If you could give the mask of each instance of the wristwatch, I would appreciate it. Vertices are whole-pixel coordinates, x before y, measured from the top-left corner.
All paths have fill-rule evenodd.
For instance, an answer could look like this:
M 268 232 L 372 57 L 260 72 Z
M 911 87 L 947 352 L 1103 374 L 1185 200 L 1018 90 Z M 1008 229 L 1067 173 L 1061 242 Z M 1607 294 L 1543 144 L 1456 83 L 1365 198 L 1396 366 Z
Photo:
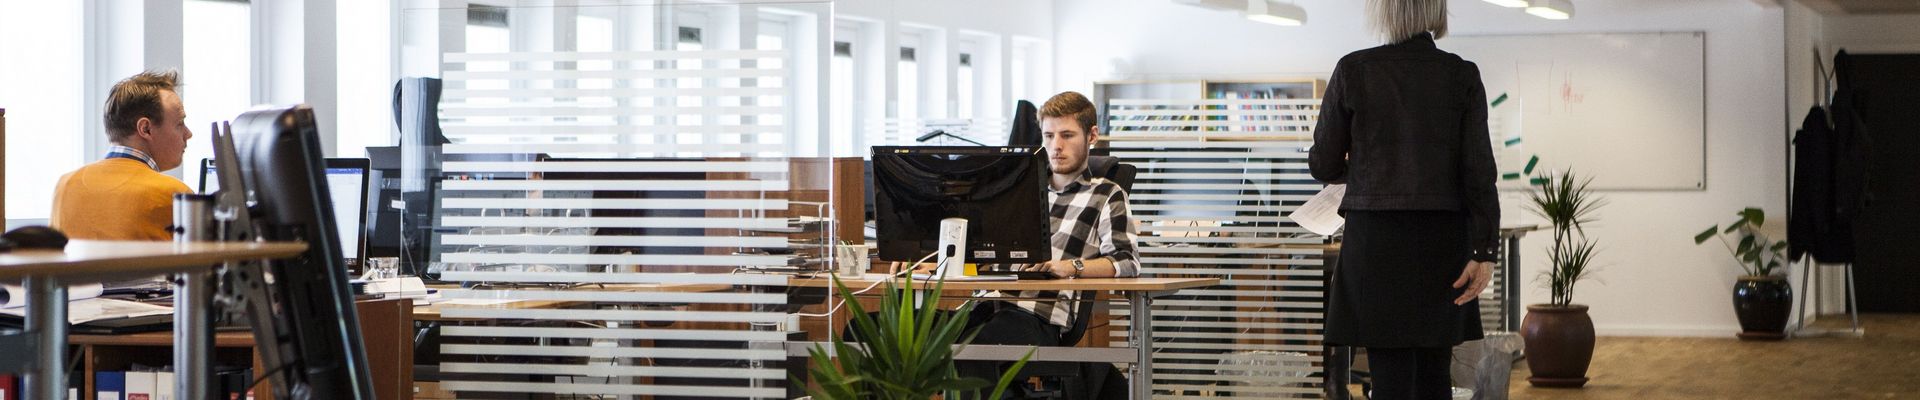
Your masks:
M 1072 259 L 1071 262 L 1074 268 L 1074 273 L 1072 276 L 1072 278 L 1076 279 L 1081 277 L 1085 267 L 1084 262 L 1080 259 Z

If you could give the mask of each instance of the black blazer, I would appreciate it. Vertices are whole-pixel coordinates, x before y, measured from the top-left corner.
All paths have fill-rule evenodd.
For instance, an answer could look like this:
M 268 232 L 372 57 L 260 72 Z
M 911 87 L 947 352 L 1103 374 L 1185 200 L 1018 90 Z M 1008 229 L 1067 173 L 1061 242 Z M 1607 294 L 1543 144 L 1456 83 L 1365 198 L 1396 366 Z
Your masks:
M 1499 206 L 1495 186 L 1496 174 L 1488 131 L 1486 95 L 1476 65 L 1436 48 L 1431 35 L 1423 34 L 1400 42 L 1350 53 L 1339 61 L 1324 96 L 1309 160 L 1312 175 L 1319 181 L 1348 184 L 1341 210 L 1463 210 L 1471 216 L 1473 260 L 1493 261 L 1498 253 Z

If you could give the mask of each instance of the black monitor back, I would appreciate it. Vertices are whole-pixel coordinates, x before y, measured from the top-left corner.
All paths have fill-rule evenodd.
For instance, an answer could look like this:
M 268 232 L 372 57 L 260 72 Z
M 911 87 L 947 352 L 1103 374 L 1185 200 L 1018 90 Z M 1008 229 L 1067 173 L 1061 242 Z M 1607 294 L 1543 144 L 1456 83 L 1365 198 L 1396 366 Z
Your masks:
M 942 219 L 958 217 L 968 219 L 966 254 L 969 263 L 1034 263 L 1051 259 L 1051 246 L 1047 239 L 1050 233 L 1046 187 L 1048 178 L 1045 154 L 1035 147 L 911 147 L 875 146 L 872 153 L 875 189 L 875 209 L 880 258 L 889 261 L 912 262 L 938 250 L 938 236 Z
M 335 228 L 313 110 L 305 105 L 288 108 L 259 109 L 241 114 L 233 123 L 239 164 L 246 187 L 253 193 L 252 217 L 257 235 L 268 241 L 302 241 L 309 246 L 301 256 L 269 262 L 268 271 L 274 275 L 269 291 L 278 312 L 273 315 L 255 315 L 251 318 L 275 318 L 281 337 L 261 346 L 275 346 L 284 357 L 287 387 L 275 387 L 276 394 L 291 394 L 291 398 L 373 399 L 364 348 L 360 340 L 360 329 Z

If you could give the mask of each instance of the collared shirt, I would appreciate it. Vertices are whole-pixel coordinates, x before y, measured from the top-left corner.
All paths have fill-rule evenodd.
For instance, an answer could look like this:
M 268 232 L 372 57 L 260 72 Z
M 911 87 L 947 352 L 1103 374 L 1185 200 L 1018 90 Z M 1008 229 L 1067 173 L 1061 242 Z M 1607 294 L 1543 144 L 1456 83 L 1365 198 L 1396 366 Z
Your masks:
M 125 158 L 140 161 L 156 171 L 159 171 L 158 165 L 152 158 L 152 157 L 143 151 L 130 147 L 119 145 L 115 145 L 109 148 L 106 158 L 110 159 L 115 158 Z
M 1111 258 L 1117 277 L 1135 277 L 1139 272 L 1135 237 L 1137 229 L 1133 222 L 1127 204 L 1127 194 L 1117 183 L 1083 174 L 1078 179 L 1057 190 L 1049 188 L 1051 238 L 1052 260 Z M 1064 327 L 1072 325 L 1073 292 L 1049 291 L 1023 291 L 1016 294 L 1001 292 L 984 293 L 981 297 L 1060 298 L 1059 302 L 1024 300 L 1014 302 L 1017 306 L 1047 318 L 1050 323 Z M 1023 267 L 1028 270 L 1045 270 L 1042 264 L 1030 264 Z

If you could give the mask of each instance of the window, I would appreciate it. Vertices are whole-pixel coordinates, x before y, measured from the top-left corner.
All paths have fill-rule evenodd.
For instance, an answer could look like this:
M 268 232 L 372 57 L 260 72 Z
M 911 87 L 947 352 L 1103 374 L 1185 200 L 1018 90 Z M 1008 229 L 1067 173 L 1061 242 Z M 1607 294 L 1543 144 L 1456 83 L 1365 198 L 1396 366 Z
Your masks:
M 792 24 L 784 21 L 763 21 L 759 26 L 755 48 L 759 50 L 788 50 L 787 40 Z M 788 93 L 792 93 L 784 77 L 768 77 L 755 79 L 754 87 L 788 88 Z M 779 133 L 761 133 L 758 138 L 742 138 L 743 142 L 778 144 L 787 136 L 786 132 Z M 776 112 L 756 115 L 754 122 L 763 125 L 785 125 L 785 115 Z M 764 69 L 782 69 L 788 67 L 780 57 L 759 58 L 754 67 Z M 755 105 L 761 107 L 783 107 L 780 103 L 781 95 L 766 95 L 755 98 Z M 786 126 L 788 132 L 799 132 L 792 126 Z M 800 135 L 795 134 L 795 139 L 801 139 Z M 812 141 L 801 140 L 802 144 Z M 803 154 L 796 151 L 789 154 Z
M 250 20 L 250 5 L 245 2 L 207 0 L 184 1 L 183 64 L 181 94 L 187 117 L 187 126 L 194 134 L 184 153 L 180 173 L 186 183 L 196 189 L 200 187 L 198 167 L 202 159 L 213 158 L 210 127 L 213 122 L 231 120 L 252 106 L 251 93 L 250 23 L 232 23 Z
M 0 61 L 0 90 L 0 108 L 6 108 L 6 170 L 5 217 L 12 219 L 46 219 L 51 213 L 53 188 L 61 175 L 102 156 L 98 154 L 83 154 L 84 136 L 101 132 L 90 128 L 103 125 L 99 116 L 84 116 L 87 101 L 82 90 L 84 65 L 84 21 L 83 2 L 55 1 L 0 1 Z
M 678 51 L 701 51 L 705 49 L 702 29 L 698 27 L 680 26 L 677 30 L 677 36 L 674 49 Z M 676 116 L 676 126 L 691 128 L 705 125 L 701 115 L 680 114 Z M 704 69 L 704 59 L 679 59 L 675 63 L 676 69 L 692 71 Z M 685 144 L 703 144 L 705 138 L 700 133 L 680 133 L 675 135 L 674 143 Z M 701 107 L 705 99 L 701 96 L 678 96 L 675 104 L 680 107 L 695 108 Z M 702 88 L 704 83 L 701 78 L 675 78 L 677 88 L 688 89 Z M 696 152 L 687 152 L 689 156 L 700 153 Z
M 844 41 L 835 41 L 830 69 L 830 134 L 835 137 L 833 155 L 838 156 L 858 155 L 857 144 L 854 139 L 858 134 L 855 123 L 855 60 L 853 54 L 852 43 Z
M 898 75 L 897 118 L 903 130 L 907 129 L 907 125 L 915 122 L 919 117 L 919 108 L 922 102 L 919 93 L 920 76 L 918 63 L 916 59 L 916 49 L 912 47 L 902 47 L 897 65 Z
M 366 21 L 386 21 L 394 17 L 391 5 L 385 2 L 344 1 L 337 3 L 339 17 L 336 21 L 337 47 L 337 103 L 336 157 L 364 157 L 366 146 L 394 146 L 393 137 L 397 128 L 393 121 L 391 104 L 377 99 L 390 99 L 397 60 L 392 53 L 397 39 L 390 24 L 370 23 Z
M 468 53 L 501 53 L 510 51 L 508 14 L 505 8 L 471 5 L 468 9 L 468 20 L 465 29 L 464 51 Z M 465 90 L 502 90 L 510 88 L 507 80 L 477 80 L 467 80 Z M 492 61 L 464 63 L 467 71 L 507 71 L 509 66 L 507 62 Z M 483 116 L 465 118 L 464 123 L 475 125 L 502 124 L 508 122 L 508 117 Z M 509 103 L 509 99 L 500 97 L 468 98 L 467 105 L 503 105 Z M 504 138 L 487 138 L 491 141 L 505 142 Z M 468 137 L 469 142 L 478 142 L 472 137 Z
M 965 119 L 974 117 L 973 111 L 976 91 L 974 69 L 972 63 L 972 55 L 968 53 L 961 53 L 958 58 L 959 62 L 956 71 L 956 86 L 958 92 L 955 97 L 958 104 L 956 117 Z

